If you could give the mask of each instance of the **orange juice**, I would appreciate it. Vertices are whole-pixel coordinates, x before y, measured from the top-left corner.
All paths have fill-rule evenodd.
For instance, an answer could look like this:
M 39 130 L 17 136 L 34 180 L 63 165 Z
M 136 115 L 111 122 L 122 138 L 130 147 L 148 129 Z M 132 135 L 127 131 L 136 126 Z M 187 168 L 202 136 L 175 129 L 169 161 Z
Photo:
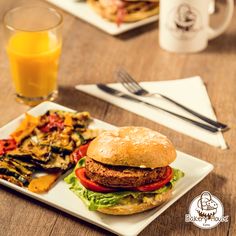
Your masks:
M 51 32 L 46 31 L 42 32 L 19 32 L 10 37 L 7 46 L 7 52 L 10 62 L 11 71 L 13 80 L 15 86 L 16 92 L 19 96 L 27 98 L 34 98 L 47 97 L 51 94 L 57 90 L 57 82 L 58 66 L 59 58 L 61 50 L 61 43 L 57 41 L 57 38 Z

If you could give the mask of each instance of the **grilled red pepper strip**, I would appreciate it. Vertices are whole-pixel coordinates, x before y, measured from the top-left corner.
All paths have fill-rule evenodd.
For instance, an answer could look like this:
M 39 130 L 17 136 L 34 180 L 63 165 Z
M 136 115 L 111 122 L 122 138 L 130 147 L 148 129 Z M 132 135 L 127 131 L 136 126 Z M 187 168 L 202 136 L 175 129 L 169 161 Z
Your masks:
M 82 145 L 78 148 L 71 154 L 72 160 L 76 163 L 82 158 L 85 156 L 86 156 L 88 147 L 89 146 L 89 142 L 86 144 Z
M 0 140 L 0 155 L 2 155 L 6 153 L 8 151 L 15 149 L 17 147 L 16 143 L 14 139 L 2 139 L 4 140 Z
M 49 122 L 44 126 L 41 129 L 41 131 L 46 133 L 47 132 L 48 132 L 54 128 L 59 128 L 61 130 L 64 128 L 64 124 L 62 119 L 59 116 L 55 114 L 50 114 L 48 118 L 49 118 Z

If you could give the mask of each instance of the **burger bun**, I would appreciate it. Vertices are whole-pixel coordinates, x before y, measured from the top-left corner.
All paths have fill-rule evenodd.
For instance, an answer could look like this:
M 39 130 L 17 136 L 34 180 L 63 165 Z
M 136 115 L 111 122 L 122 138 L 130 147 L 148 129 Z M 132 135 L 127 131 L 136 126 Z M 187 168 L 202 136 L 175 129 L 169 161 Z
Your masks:
M 165 136 L 157 132 L 147 128 L 143 127 L 135 127 L 131 126 L 129 127 L 124 127 L 114 130 L 104 132 L 98 136 L 91 142 L 87 151 L 87 156 L 98 162 L 109 165 L 118 166 L 125 166 L 145 168 L 155 168 L 168 166 L 171 163 L 176 159 L 176 152 L 174 147 L 170 140 Z

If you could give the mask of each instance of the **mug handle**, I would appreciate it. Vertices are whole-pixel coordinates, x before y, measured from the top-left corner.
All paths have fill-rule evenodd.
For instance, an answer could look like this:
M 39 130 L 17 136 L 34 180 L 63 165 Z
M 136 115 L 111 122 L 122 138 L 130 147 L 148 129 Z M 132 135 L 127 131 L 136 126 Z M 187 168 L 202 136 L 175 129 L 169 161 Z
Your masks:
M 209 27 L 208 32 L 208 39 L 210 40 L 215 38 L 222 34 L 226 29 L 229 25 L 233 16 L 234 8 L 234 0 L 227 0 L 226 15 L 224 20 L 220 26 L 215 29 Z

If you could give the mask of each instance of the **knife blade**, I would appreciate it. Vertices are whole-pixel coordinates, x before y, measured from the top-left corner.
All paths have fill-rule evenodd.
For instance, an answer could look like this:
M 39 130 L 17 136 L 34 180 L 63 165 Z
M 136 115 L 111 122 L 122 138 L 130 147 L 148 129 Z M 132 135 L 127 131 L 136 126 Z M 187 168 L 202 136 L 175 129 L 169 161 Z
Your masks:
M 157 109 L 165 112 L 177 117 L 203 129 L 207 130 L 213 133 L 220 131 L 220 129 L 197 121 L 181 115 L 166 109 L 152 104 L 144 101 L 131 95 L 125 93 L 116 89 L 110 87 L 105 84 L 100 83 L 96 85 L 98 86 L 97 87 L 104 92 L 105 92 L 111 95 L 121 98 L 134 102 L 147 105 L 148 106 L 154 108 L 152 109 Z

